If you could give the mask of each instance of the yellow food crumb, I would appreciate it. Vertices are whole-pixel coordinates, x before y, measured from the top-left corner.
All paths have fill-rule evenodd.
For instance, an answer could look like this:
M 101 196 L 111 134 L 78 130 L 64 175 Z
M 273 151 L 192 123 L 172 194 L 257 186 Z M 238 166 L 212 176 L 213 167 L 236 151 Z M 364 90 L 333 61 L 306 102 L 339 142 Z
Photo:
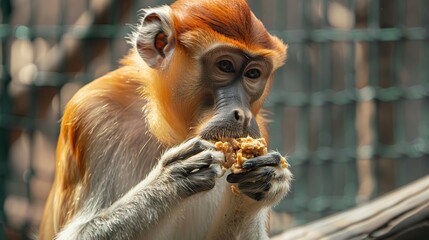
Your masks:
M 280 161 L 282 169 L 283 168 L 288 168 L 289 166 L 285 158 L 283 156 Z
M 240 192 L 237 186 L 235 185 L 231 185 L 230 188 L 233 194 L 237 195 L 238 197 L 240 194 Z

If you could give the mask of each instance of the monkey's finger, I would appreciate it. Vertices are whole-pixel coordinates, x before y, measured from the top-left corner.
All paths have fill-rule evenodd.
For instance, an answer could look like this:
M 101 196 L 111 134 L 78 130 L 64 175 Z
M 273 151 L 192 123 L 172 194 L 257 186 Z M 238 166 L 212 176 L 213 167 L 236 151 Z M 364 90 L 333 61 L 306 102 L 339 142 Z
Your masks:
M 189 140 L 182 145 L 178 145 L 181 146 L 177 156 L 178 160 L 181 160 L 186 159 L 194 155 L 203 151 L 213 149 L 215 148 L 214 144 L 211 143 L 207 141 L 203 140 L 199 138 L 194 138 Z
M 265 194 L 264 192 L 244 192 L 245 195 L 257 201 L 261 201 L 264 198 Z
M 222 166 L 225 164 L 225 157 L 223 152 L 215 151 L 211 151 L 213 157 L 212 162 L 212 163 L 209 167 L 213 169 L 216 174 L 216 177 L 222 177 L 226 171 Z
M 230 173 L 227 177 L 227 181 L 230 183 L 251 182 L 255 182 L 260 181 L 268 182 L 275 174 L 275 169 L 270 167 L 264 167 L 256 170 L 244 172 L 236 174 Z
M 210 167 L 212 165 L 219 165 L 219 166 L 223 163 L 225 158 L 223 153 L 215 151 L 206 150 L 206 151 L 201 152 L 189 158 L 182 162 L 184 168 L 188 170 L 190 172 L 195 172 L 201 169 Z
M 163 162 L 165 167 L 173 162 L 182 160 L 187 159 L 203 151 L 213 149 L 215 148 L 213 144 L 207 141 L 203 140 L 199 138 L 192 138 L 186 142 L 167 151 L 163 156 L 164 160 Z
M 214 164 L 210 165 L 210 169 L 211 167 L 215 173 L 217 178 L 219 178 L 223 176 L 226 170 L 223 168 L 222 167 L 220 164 Z
M 277 152 L 272 152 L 265 155 L 256 157 L 248 160 L 244 162 L 242 168 L 246 170 L 254 169 L 265 166 L 278 166 L 280 163 L 282 156 Z
M 208 168 L 204 169 L 202 169 L 194 174 L 190 175 L 188 179 L 187 180 L 191 181 L 188 183 L 190 183 L 188 187 L 191 192 L 195 193 L 204 191 L 209 190 L 213 188 L 215 184 L 215 180 L 214 180 L 216 173 L 212 170 Z
M 240 183 L 238 184 L 238 188 L 243 192 L 254 192 L 252 193 L 261 192 L 266 192 L 270 190 L 272 186 L 273 185 L 269 182 L 263 181 L 259 181 L 257 182 L 246 182 Z
M 210 151 L 210 152 L 212 155 L 212 163 L 215 164 L 219 165 L 220 166 L 224 164 L 225 164 L 226 161 L 224 153 L 219 151 Z

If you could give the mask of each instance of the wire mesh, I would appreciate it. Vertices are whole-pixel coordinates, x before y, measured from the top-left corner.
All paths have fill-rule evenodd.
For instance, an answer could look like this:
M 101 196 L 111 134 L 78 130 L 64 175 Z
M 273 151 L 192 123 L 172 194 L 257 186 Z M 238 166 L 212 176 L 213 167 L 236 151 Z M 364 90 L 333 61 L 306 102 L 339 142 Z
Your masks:
M 396 1 L 316 0 L 301 1 L 285 0 L 248 0 L 257 18 L 261 19 L 269 31 L 283 39 L 289 45 L 287 65 L 277 72 L 274 87 L 265 107 L 271 112 L 270 136 L 272 148 L 288 155 L 295 178 L 291 194 L 276 207 L 276 211 L 289 213 L 298 225 L 352 207 L 405 184 L 429 173 L 429 70 L 427 66 L 429 55 L 429 17 L 426 13 L 429 3 L 424 0 Z M 124 39 L 131 29 L 127 24 L 138 22 L 138 10 L 144 7 L 167 4 L 173 1 L 123 1 L 89 0 L 85 1 L 55 0 L 2 0 L 1 8 L 0 39 L 1 43 L 0 134 L 0 220 L 5 226 L 0 234 L 15 239 L 27 239 L 39 223 L 41 211 L 53 178 L 55 155 L 55 144 L 64 105 L 74 92 L 86 83 L 117 67 L 118 61 L 127 51 L 128 47 Z

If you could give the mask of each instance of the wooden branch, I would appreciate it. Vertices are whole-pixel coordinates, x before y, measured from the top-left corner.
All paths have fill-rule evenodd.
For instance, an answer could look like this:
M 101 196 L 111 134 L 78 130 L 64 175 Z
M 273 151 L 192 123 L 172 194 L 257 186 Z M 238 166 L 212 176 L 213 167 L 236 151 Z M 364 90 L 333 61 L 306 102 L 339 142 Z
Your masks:
M 346 239 L 429 239 L 429 175 L 404 187 L 369 203 L 344 212 L 339 214 L 328 217 L 303 226 L 292 229 L 280 235 L 274 237 L 273 240 L 308 239 L 333 239 L 337 240 Z

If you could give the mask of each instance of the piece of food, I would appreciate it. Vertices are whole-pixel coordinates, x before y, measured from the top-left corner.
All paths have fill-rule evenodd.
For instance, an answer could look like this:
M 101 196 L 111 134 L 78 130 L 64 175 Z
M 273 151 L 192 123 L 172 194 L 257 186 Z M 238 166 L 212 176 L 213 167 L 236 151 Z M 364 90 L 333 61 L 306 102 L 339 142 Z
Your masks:
M 265 155 L 267 152 L 267 144 L 264 138 L 260 138 L 256 139 L 249 137 L 243 138 L 236 138 L 238 139 L 230 138 L 223 139 L 220 141 L 216 141 L 215 146 L 216 150 L 221 151 L 225 154 L 226 160 L 224 167 L 231 170 L 234 173 L 239 173 L 244 171 L 242 168 L 243 162 L 249 159 L 259 156 Z M 281 158 L 281 166 L 287 169 L 288 165 L 285 158 Z
M 215 146 L 216 150 L 221 151 L 225 154 L 226 161 L 223 167 L 226 169 L 231 169 L 231 172 L 235 174 L 240 173 L 246 171 L 242 168 L 244 161 L 259 156 L 265 155 L 267 152 L 267 144 L 265 138 L 260 138 L 256 139 L 249 137 L 244 138 L 226 138 L 219 141 L 215 142 Z M 240 193 L 238 187 L 235 185 L 231 185 L 231 190 L 234 194 L 239 195 Z M 288 166 L 286 159 L 282 157 L 280 166 L 283 168 L 287 168 Z

